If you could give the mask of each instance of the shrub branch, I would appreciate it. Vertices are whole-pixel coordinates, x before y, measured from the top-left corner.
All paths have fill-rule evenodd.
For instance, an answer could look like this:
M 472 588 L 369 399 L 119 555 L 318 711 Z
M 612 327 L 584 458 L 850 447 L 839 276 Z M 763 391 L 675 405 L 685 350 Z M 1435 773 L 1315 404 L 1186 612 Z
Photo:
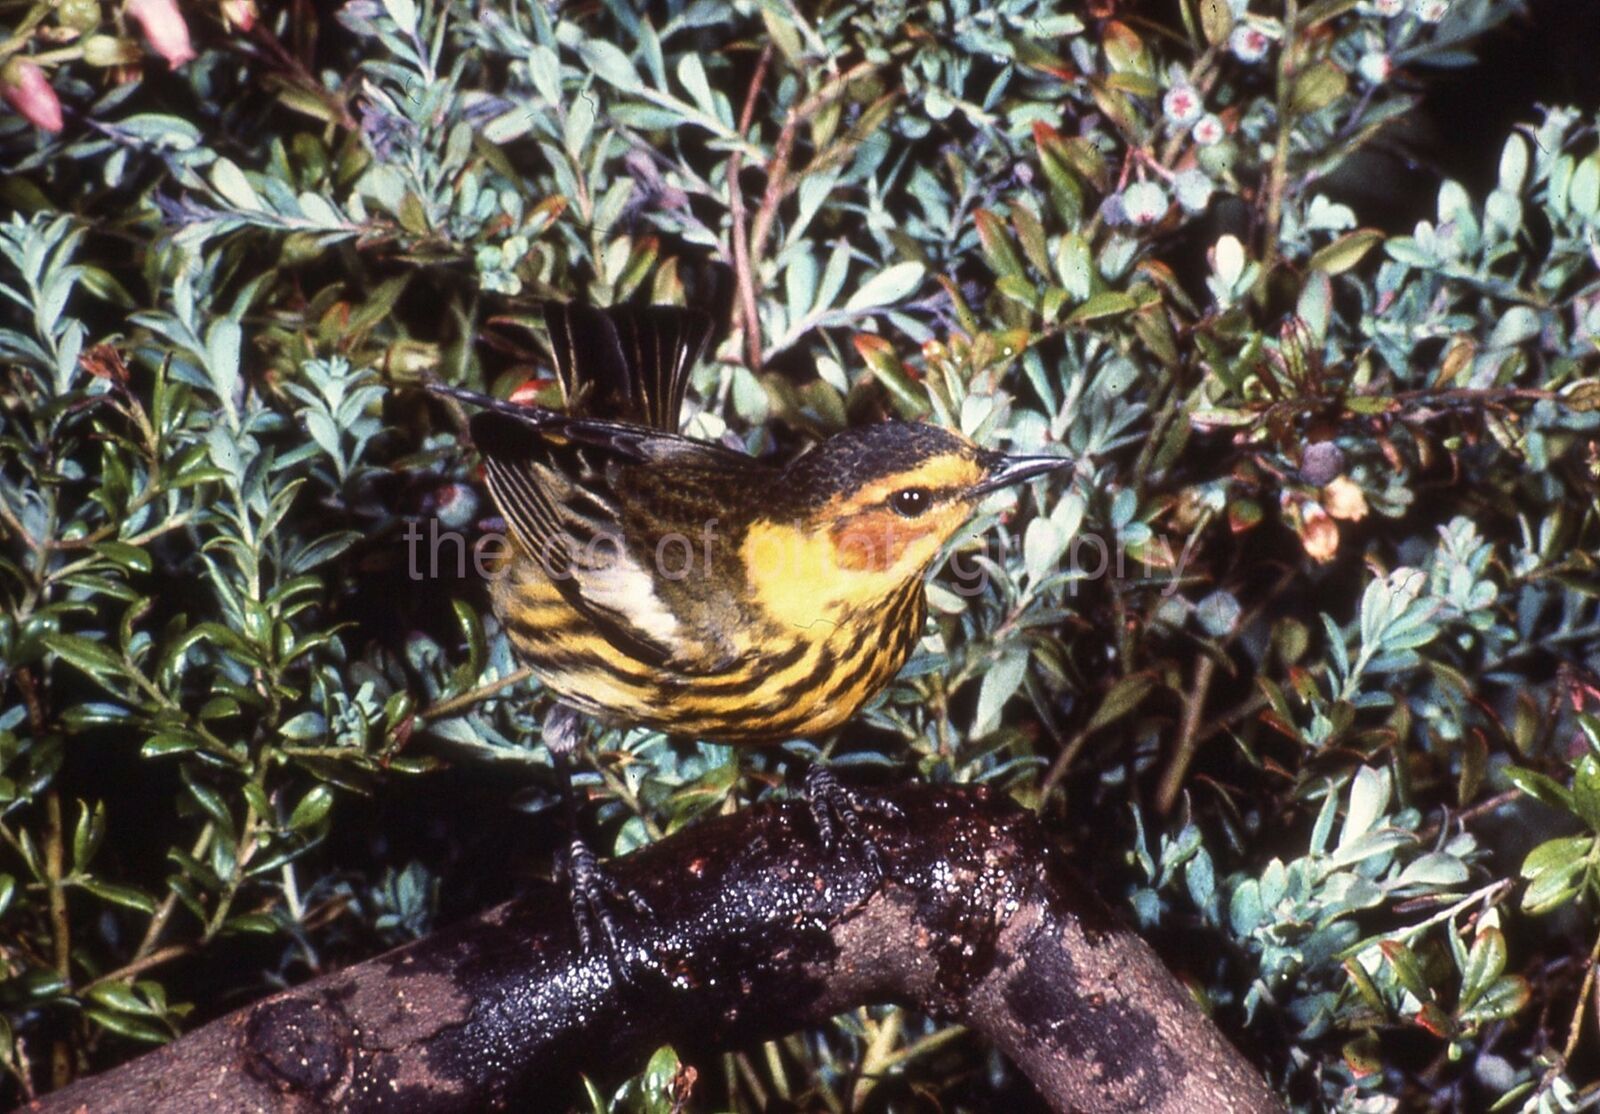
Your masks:
M 802 804 L 775 802 L 704 822 L 612 864 L 615 877 L 650 902 L 653 917 L 624 916 L 619 942 L 625 978 L 602 956 L 580 952 L 565 896 L 547 887 L 421 941 L 235 1012 L 153 1053 L 31 1104 L 32 1111 L 307 1110 L 553 1108 L 581 1074 L 609 1076 L 629 1071 L 653 1048 L 669 1042 L 691 1059 L 755 1044 L 868 1003 L 896 1002 L 965 1024 L 1004 1050 L 1055 1108 L 1088 1111 L 1274 1111 L 1280 1108 L 1252 1067 L 1226 1041 L 1146 945 L 1063 868 L 1037 823 L 1003 797 L 981 790 L 918 787 L 894 793 L 900 816 L 863 818 L 884 856 L 886 879 L 880 882 L 860 851 L 823 852 Z M 893 1051 L 876 1048 L 875 1062 L 893 1063 Z

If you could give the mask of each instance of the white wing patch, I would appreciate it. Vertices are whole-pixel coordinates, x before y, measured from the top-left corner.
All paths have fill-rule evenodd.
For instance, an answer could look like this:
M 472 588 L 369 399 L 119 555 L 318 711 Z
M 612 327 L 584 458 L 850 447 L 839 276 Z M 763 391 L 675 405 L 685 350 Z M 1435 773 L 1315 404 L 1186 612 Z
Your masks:
M 583 572 L 575 580 L 581 597 L 596 608 L 611 613 L 650 640 L 667 648 L 677 644 L 680 627 L 679 620 L 655 593 L 653 576 L 622 548 L 618 540 L 596 546 L 592 563 L 586 563 Z

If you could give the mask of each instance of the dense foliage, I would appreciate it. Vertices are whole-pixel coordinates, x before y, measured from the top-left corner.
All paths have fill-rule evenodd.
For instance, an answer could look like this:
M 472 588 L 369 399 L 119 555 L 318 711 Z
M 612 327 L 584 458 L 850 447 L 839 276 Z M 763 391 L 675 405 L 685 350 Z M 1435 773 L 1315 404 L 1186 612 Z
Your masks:
M 145 11 L 74 1 L 1 6 L 0 83 L 22 114 L 0 116 L 0 414 L 0 1095 L 16 1100 L 127 1057 L 268 989 L 376 951 L 511 891 L 555 846 L 539 689 L 514 662 L 465 549 L 485 514 L 458 415 L 414 389 L 425 376 L 502 392 L 548 372 L 534 306 L 544 297 L 714 306 L 722 343 L 692 384 L 690 433 L 777 454 L 879 413 L 931 417 L 1002 448 L 1062 444 L 1081 461 L 1074 481 L 1000 499 L 958 542 L 933 587 L 929 636 L 903 676 L 828 749 L 863 776 L 994 783 L 1042 813 L 1297 1109 L 1572 1110 L 1594 1098 L 1600 844 L 1600 160 L 1594 116 L 1547 105 L 1506 136 L 1487 190 L 1441 180 L 1433 214 L 1400 234 L 1383 231 L 1339 180 L 1385 173 L 1370 148 L 1413 108 L 1414 94 L 1518 8 L 1492 0 L 1188 0 L 1175 6 L 1023 0 L 811 5 L 722 0 L 654 5 L 350 0 L 324 23 L 305 5 Z M 885 1007 L 698 1069 L 695 1099 L 709 1108 L 991 1107 L 1026 1087 L 970 1036 Z M 583 774 L 589 834 L 615 852 L 773 790 L 777 757 L 612 730 Z M 666 1109 L 678 1065 L 666 1052 L 603 1108 Z M 142 56 L 130 16 L 173 69 Z

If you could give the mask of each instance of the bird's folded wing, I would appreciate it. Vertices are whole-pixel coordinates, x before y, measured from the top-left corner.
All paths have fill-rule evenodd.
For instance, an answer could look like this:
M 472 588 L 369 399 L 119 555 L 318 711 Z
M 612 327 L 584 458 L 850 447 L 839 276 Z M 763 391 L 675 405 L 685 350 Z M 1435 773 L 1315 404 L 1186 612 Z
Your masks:
M 735 634 L 708 618 L 730 610 L 706 595 L 730 591 L 709 578 L 694 586 L 696 606 L 685 606 L 685 587 L 675 580 L 679 568 L 661 569 L 667 535 L 689 536 L 695 525 L 661 521 L 640 512 L 637 499 L 616 482 L 630 472 L 701 458 L 708 471 L 759 466 L 753 460 L 713 445 L 596 420 L 571 419 L 545 411 L 523 420 L 499 411 L 476 414 L 471 430 L 484 461 L 490 492 L 517 541 L 563 595 L 617 649 L 638 661 L 684 673 L 711 674 L 730 668 L 739 655 Z

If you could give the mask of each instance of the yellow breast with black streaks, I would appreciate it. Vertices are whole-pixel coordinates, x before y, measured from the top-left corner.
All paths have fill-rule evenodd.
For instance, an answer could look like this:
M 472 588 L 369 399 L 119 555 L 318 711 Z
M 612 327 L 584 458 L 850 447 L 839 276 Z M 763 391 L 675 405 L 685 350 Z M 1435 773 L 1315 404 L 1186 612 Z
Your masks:
M 839 727 L 892 679 L 909 657 L 923 629 L 925 610 L 922 580 L 883 584 L 883 590 L 849 595 L 823 592 L 803 574 L 806 561 L 823 559 L 818 547 L 804 545 L 790 554 L 792 576 L 781 574 L 777 566 L 749 565 L 768 571 L 754 579 L 748 611 L 740 626 L 749 636 L 745 652 L 728 668 L 712 675 L 696 675 L 642 663 L 612 645 L 573 608 L 535 562 L 523 557 L 494 586 L 494 604 L 515 647 L 545 686 L 567 703 L 608 723 L 647 725 L 670 733 L 732 743 L 749 743 L 819 735 Z

